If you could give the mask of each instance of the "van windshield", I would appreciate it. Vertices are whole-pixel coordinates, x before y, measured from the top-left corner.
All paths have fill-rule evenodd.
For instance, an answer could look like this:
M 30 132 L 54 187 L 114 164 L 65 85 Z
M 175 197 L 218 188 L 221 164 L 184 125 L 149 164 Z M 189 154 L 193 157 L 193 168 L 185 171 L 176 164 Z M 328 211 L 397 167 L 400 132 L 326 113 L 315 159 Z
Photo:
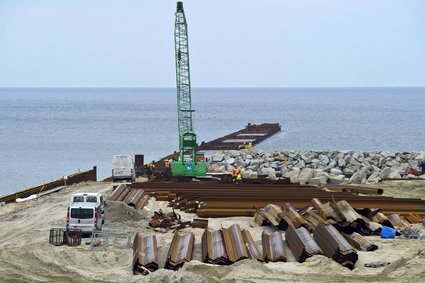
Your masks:
M 74 196 L 73 198 L 73 202 L 84 202 L 84 197 L 82 196 Z
M 87 196 L 86 200 L 87 202 L 91 202 L 96 203 L 97 201 L 97 197 L 93 196 Z
M 71 208 L 71 218 L 86 219 L 94 218 L 93 217 L 93 211 L 95 211 L 91 208 Z

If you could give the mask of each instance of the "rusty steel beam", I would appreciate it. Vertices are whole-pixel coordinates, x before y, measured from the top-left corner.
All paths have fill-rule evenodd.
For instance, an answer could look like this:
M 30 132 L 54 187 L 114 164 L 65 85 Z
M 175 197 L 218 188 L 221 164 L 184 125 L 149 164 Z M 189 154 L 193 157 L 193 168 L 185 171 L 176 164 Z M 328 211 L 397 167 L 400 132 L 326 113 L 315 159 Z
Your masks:
M 229 264 L 229 260 L 227 254 L 224 241 L 223 235 L 221 230 L 211 232 L 206 229 L 202 237 L 202 258 L 203 262 L 222 265 Z
M 354 232 L 350 234 L 342 233 L 342 234 L 349 243 L 358 250 L 369 251 L 373 251 L 378 249 L 378 246 L 373 243 L 358 233 Z
M 204 219 L 200 219 L 196 218 L 192 220 L 191 227 L 194 228 L 207 228 L 208 226 L 208 220 Z
M 232 263 L 249 257 L 247 249 L 245 245 L 242 233 L 239 224 L 234 224 L 228 228 L 221 228 L 229 262 Z
M 269 235 L 263 231 L 262 236 L 263 255 L 264 261 L 269 262 L 269 261 L 274 262 L 279 262 L 277 261 L 286 262 L 287 260 L 286 252 L 285 250 L 282 235 L 277 231 L 274 232 Z
M 311 201 L 311 205 L 319 212 L 324 219 L 331 219 L 336 220 L 337 216 L 333 215 L 333 213 L 328 209 L 324 207 L 324 206 L 319 199 L 315 198 L 314 197 Z
M 136 233 L 133 244 L 133 274 L 141 274 L 145 275 L 158 269 L 158 252 L 157 245 L 156 236 L 152 234 L 142 237 L 141 237 L 139 233 Z
M 283 217 L 287 223 L 286 227 L 283 229 L 286 230 L 288 225 L 292 225 L 297 228 L 301 227 L 308 228 L 309 228 L 307 221 L 298 213 L 298 211 L 288 202 L 284 204 L 283 208 L 284 214 L 283 212 Z
M 125 184 L 121 184 L 117 186 L 109 196 L 107 199 L 108 200 L 112 201 L 116 201 L 118 198 L 127 188 Z
M 314 255 L 320 255 L 324 253 L 321 249 L 311 236 L 307 229 L 303 227 L 296 228 L 290 224 L 285 235 L 288 246 L 289 246 L 298 262 L 303 263 L 306 259 L 306 258 L 310 257 Z
M 338 191 L 356 193 L 360 193 L 374 195 L 381 195 L 384 193 L 384 189 L 380 188 L 373 188 L 357 186 L 341 185 L 343 186 L 325 186 L 326 189 Z
M 319 224 L 319 226 L 314 230 L 313 237 L 323 251 L 326 256 L 333 259 L 337 262 L 346 267 L 353 270 L 358 259 L 358 255 L 354 249 L 336 229 L 333 225 L 327 225 Z
M 260 261 L 264 261 L 264 259 L 263 255 L 253 239 L 249 231 L 247 230 L 243 230 L 242 232 L 243 238 L 247 248 L 248 257 L 251 259 L 255 259 Z
M 183 266 L 185 262 L 188 262 L 192 260 L 195 237 L 193 233 L 189 233 L 182 236 L 175 232 L 167 255 L 167 259 L 164 267 L 167 269 L 177 270 Z
M 387 216 L 389 220 L 393 226 L 394 227 L 400 228 L 404 228 L 408 226 L 405 222 L 401 219 L 399 214 L 389 214 L 391 215 L 387 215 Z

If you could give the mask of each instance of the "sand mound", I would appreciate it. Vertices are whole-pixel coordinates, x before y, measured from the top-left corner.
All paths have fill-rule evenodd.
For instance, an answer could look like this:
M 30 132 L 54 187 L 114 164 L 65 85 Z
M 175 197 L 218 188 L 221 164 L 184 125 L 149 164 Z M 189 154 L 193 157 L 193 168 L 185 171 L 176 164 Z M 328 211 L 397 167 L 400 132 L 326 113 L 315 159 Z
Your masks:
M 190 283 L 197 282 L 201 283 L 206 282 L 211 282 L 211 281 L 199 275 L 190 272 L 180 271 L 182 270 L 176 271 L 162 269 L 158 270 L 158 271 L 151 273 L 145 277 L 141 278 L 140 282 L 173 282 Z
M 141 210 L 139 211 L 134 208 L 129 206 L 123 202 L 115 201 L 108 201 L 108 205 L 105 208 L 105 223 L 121 222 L 119 223 L 130 221 L 137 221 L 144 220 L 148 218 L 145 211 Z

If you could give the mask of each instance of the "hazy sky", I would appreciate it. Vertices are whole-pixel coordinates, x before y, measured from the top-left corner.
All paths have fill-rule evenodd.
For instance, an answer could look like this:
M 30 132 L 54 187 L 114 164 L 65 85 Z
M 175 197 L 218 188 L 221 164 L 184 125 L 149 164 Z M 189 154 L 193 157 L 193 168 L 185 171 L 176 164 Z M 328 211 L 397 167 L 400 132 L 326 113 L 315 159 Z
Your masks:
M 254 0 L 185 0 L 184 6 L 189 25 L 189 32 L 192 85 L 196 87 L 308 87 L 371 86 L 425 86 L 425 0 L 419 0 Z M 0 0 L 0 87 L 175 87 L 174 47 L 173 42 L 175 1 L 161 0 L 63 0 Z

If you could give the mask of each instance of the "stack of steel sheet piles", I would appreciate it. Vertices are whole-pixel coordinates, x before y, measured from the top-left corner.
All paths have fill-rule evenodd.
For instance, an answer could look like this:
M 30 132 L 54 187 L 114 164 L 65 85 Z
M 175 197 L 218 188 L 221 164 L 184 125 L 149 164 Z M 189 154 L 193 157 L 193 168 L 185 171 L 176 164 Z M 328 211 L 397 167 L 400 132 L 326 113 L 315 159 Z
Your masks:
M 276 227 L 280 230 L 283 230 L 285 226 L 286 228 L 287 223 L 286 222 L 283 218 L 283 213 L 282 209 L 278 206 L 273 204 L 269 204 L 263 208 L 257 209 L 257 211 L 254 216 L 254 222 L 255 222 L 261 226 L 265 225 L 269 223 L 272 225 Z
M 181 236 L 177 233 L 175 233 L 171 244 L 168 252 L 167 259 L 165 264 L 165 268 L 168 269 L 176 270 L 182 267 L 184 263 L 192 260 L 195 237 L 193 233 L 189 233 Z
M 117 186 L 110 195 L 109 194 L 108 200 L 113 201 L 121 200 L 125 198 L 129 192 L 130 189 L 124 184 L 121 184 Z
M 371 235 L 373 231 L 369 228 L 366 222 L 351 206 L 347 201 L 343 200 L 337 202 L 335 201 L 331 201 L 330 204 L 339 219 L 338 224 L 341 230 L 347 233 L 351 233 L 355 231 L 360 231 L 364 235 Z
M 290 224 L 285 234 L 286 240 L 288 244 L 298 262 L 303 263 L 305 259 L 314 255 L 318 255 L 323 254 L 323 252 L 318 245 L 311 236 L 308 230 L 303 227 L 295 228 Z
M 202 259 L 204 262 L 216 264 L 225 265 L 229 264 L 229 260 L 227 254 L 225 245 L 223 235 L 221 230 L 211 232 L 206 229 L 202 237 Z
M 290 202 L 294 208 L 299 209 L 310 205 L 311 198 L 316 198 L 324 202 L 346 200 L 354 209 L 371 209 L 380 208 L 389 214 L 395 213 L 405 215 L 412 213 L 419 215 L 425 215 L 425 200 L 415 199 L 406 199 L 377 196 L 361 196 L 347 192 L 329 192 L 316 187 L 296 185 L 296 184 L 287 185 L 283 184 L 244 184 L 240 186 L 225 183 L 195 182 L 182 182 L 178 183 L 133 183 L 130 187 L 141 189 L 147 194 L 154 196 L 159 200 L 170 200 L 172 206 L 181 210 L 188 212 L 195 212 L 201 217 L 253 216 L 257 210 L 256 208 L 264 207 L 269 204 L 273 204 L 282 207 L 285 202 Z M 329 215 L 323 214 L 325 219 L 332 220 Z
M 233 263 L 240 260 L 245 259 L 249 257 L 248 253 L 243 237 L 239 224 L 234 224 L 229 228 L 223 228 L 221 229 L 227 253 L 228 258 L 230 263 Z
M 277 230 L 269 235 L 263 231 L 262 236 L 263 255 L 264 261 L 269 262 L 269 261 L 274 262 L 279 262 L 277 261 L 285 262 L 288 260 L 287 259 L 282 236 Z
M 137 232 L 133 244 L 133 274 L 142 274 L 146 275 L 148 273 L 147 270 L 152 272 L 158 269 L 158 252 L 157 245 L 156 236 L 152 234 L 146 236 L 142 238 Z
M 358 259 L 358 255 L 354 249 L 336 229 L 333 225 L 327 225 L 319 224 L 319 226 L 314 230 L 313 237 L 323 251 L 326 256 L 333 259 L 337 262 L 346 267 L 352 270 L 355 266 L 355 264 Z
M 142 208 L 148 204 L 149 195 L 143 190 L 134 188 L 130 188 L 128 187 L 124 184 L 120 184 L 120 185 L 116 187 L 110 195 L 107 200 L 112 201 L 122 201 L 126 203 L 128 205 L 137 209 L 141 209 Z
M 387 215 L 387 216 L 393 227 L 402 228 L 404 228 L 408 226 L 400 217 L 398 214 L 389 214 L 391 215 Z
M 373 243 L 358 233 L 356 232 L 351 233 L 353 234 L 348 234 L 342 233 L 342 234 L 350 244 L 358 250 L 369 251 L 373 251 L 378 249 L 378 246 Z
M 288 226 L 288 225 L 292 225 L 296 228 L 302 227 L 306 228 L 310 228 L 307 222 L 298 212 L 290 203 L 285 203 L 283 207 L 284 214 L 284 218 L 287 223 L 287 224 L 284 230 L 286 230 Z

